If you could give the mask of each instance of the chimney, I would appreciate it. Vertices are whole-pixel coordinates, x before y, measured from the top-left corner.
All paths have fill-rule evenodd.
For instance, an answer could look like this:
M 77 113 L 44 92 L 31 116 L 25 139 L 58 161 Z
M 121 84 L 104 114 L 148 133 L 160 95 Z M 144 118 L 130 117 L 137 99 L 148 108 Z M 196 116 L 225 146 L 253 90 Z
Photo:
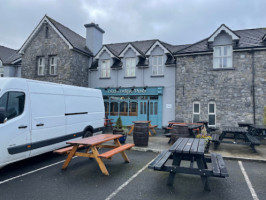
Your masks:
M 95 56 L 101 48 L 102 47 L 103 39 L 103 35 L 105 32 L 104 30 L 100 28 L 98 24 L 92 23 L 88 24 L 86 24 L 84 25 L 86 29 L 86 47 L 89 48 L 90 52 L 91 50 L 94 56 Z

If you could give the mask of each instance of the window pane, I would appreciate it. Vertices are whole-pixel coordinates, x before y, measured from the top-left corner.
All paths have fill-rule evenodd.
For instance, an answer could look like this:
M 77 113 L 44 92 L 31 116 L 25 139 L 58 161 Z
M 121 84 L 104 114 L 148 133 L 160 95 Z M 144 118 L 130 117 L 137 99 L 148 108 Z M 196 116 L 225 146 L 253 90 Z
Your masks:
M 215 113 L 215 109 L 214 111 L 215 107 L 214 109 L 214 104 L 209 104 L 209 113 Z
M 0 124 L 3 123 L 6 117 L 6 110 L 8 93 L 5 93 L 0 99 Z
M 150 102 L 150 114 L 153 115 L 153 102 Z
M 25 98 L 25 94 L 21 92 L 9 92 L 8 100 L 7 115 L 8 120 L 13 118 L 23 113 L 24 107 Z
M 220 58 L 214 58 L 214 68 L 219 68 L 220 66 Z
M 140 105 L 140 114 L 143 114 L 143 102 L 141 102 Z
M 221 47 L 215 47 L 214 50 L 214 55 L 215 57 L 220 56 L 221 56 Z
M 224 49 L 224 54 L 222 55 L 227 56 L 228 54 L 228 46 L 226 46 L 222 49 Z
M 138 114 L 137 109 L 138 111 L 137 106 L 137 102 L 131 102 L 130 105 L 130 109 L 129 116 L 138 116 Z
M 209 120 L 209 125 L 215 125 L 215 115 L 209 115 L 209 119 L 208 122 Z
M 158 103 L 156 101 L 154 104 L 154 114 L 157 115 L 158 113 Z
M 195 102 L 194 107 L 194 113 L 199 113 L 199 104 L 196 104 Z
M 158 65 L 162 65 L 163 64 L 162 59 L 163 61 L 163 57 L 162 56 L 158 56 Z
M 227 57 L 224 57 L 223 60 L 223 68 L 227 68 L 228 67 L 227 64 L 228 66 L 227 61 Z
M 194 114 L 193 117 L 193 123 L 195 123 L 199 121 L 200 121 L 199 118 L 199 114 Z
M 118 103 L 116 102 L 112 102 L 111 104 L 111 108 L 110 115 L 115 116 L 119 115 L 118 114 Z
M 120 105 L 120 115 L 123 116 L 127 116 L 128 114 L 128 103 L 126 102 L 121 102 Z
M 153 56 L 153 60 L 152 63 L 153 65 L 157 65 L 158 64 L 157 61 L 157 57 L 155 56 Z
M 162 76 L 163 72 L 163 66 L 158 66 L 158 74 L 161 74 Z

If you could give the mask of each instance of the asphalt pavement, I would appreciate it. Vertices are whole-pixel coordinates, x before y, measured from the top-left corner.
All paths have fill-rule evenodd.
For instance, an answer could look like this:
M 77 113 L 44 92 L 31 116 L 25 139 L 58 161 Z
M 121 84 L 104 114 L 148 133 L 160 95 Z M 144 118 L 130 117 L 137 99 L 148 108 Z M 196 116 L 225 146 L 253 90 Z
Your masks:
M 127 154 L 131 162 L 125 163 L 120 155 L 116 155 L 110 160 L 103 160 L 111 176 L 106 176 L 102 174 L 95 160 L 86 158 L 74 158 L 66 170 L 62 171 L 61 169 L 65 156 L 49 153 L 45 154 L 12 164 L 0 169 L 0 200 L 27 200 L 31 199 L 38 200 L 70 200 L 74 199 L 81 200 L 85 199 L 96 200 L 114 199 L 119 200 L 155 200 L 188 199 L 226 199 L 243 200 L 254 199 L 254 194 L 250 190 L 250 186 L 243 174 L 243 169 L 239 168 L 241 162 L 252 187 L 258 199 L 265 199 L 266 193 L 265 185 L 266 181 L 266 175 L 265 171 L 266 163 L 262 162 L 230 160 L 225 160 L 229 174 L 229 178 L 217 178 L 213 177 L 209 178 L 209 182 L 211 191 L 204 191 L 200 176 L 177 174 L 173 186 L 166 186 L 168 173 L 156 171 L 147 168 L 147 164 L 156 157 L 157 153 L 129 150 Z

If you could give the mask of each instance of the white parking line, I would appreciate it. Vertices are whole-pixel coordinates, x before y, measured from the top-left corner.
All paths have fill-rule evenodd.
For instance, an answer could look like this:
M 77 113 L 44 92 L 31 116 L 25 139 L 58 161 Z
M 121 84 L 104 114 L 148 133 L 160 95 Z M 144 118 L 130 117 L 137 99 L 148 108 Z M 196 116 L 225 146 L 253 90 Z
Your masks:
M 60 163 L 64 162 L 66 160 L 62 160 L 62 161 L 57 162 L 47 166 L 31 171 L 17 176 L 4 180 L 5 181 L 0 181 L 0 185 L 2 184 L 18 178 L 34 173 L 47 168 L 51 167 Z M 72 158 L 72 159 L 76 157 L 76 156 Z
M 244 167 L 243 166 L 242 161 L 238 161 L 238 163 L 243 174 L 248 186 L 254 200 L 259 200 L 259 199 L 251 183 L 251 181 L 250 181 L 248 176 L 246 172 Z
M 133 180 L 143 171 L 147 168 L 150 163 L 154 161 L 154 159 L 152 160 L 141 169 L 131 177 L 119 187 L 111 194 L 104 200 L 109 200 L 113 198 L 115 195 L 116 197 L 116 194 L 120 191 L 126 186 Z

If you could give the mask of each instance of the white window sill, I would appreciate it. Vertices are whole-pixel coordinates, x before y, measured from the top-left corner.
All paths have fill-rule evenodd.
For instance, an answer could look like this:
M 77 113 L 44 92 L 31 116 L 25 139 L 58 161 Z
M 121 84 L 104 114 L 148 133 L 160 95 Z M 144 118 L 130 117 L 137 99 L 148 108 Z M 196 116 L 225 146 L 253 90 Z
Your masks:
M 124 77 L 125 79 L 130 78 L 136 78 L 136 76 L 126 76 Z
M 218 71 L 231 70 L 235 70 L 235 68 L 212 68 L 211 71 Z
M 151 78 L 164 77 L 164 75 L 151 75 Z
M 111 79 L 111 77 L 101 77 L 98 79 Z

